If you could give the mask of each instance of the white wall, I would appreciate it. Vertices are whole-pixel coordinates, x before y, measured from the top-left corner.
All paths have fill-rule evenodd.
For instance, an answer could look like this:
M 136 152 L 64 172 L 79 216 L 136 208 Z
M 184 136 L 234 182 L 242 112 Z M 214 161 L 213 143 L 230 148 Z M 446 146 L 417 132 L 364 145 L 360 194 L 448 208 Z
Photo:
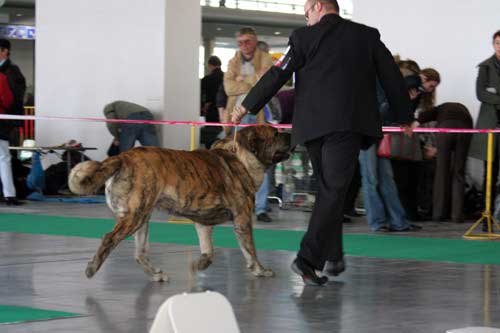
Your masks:
M 362 23 L 378 28 L 381 34 L 381 38 L 393 53 L 398 53 L 404 58 L 411 58 L 417 61 L 421 67 L 434 67 L 442 74 L 442 82 L 437 91 L 438 103 L 449 102 L 460 102 L 466 105 L 476 117 L 479 105 L 475 96 L 475 84 L 477 73 L 477 64 L 493 54 L 492 43 L 492 36 L 494 32 L 500 29 L 500 1 L 496 0 L 467 1 L 447 0 L 428 0 L 412 1 L 390 0 L 354 0 L 354 11 L 353 20 Z
M 119 99 L 131 101 L 149 107 L 158 119 L 196 119 L 199 107 L 199 82 L 197 76 L 197 65 L 201 18 L 199 4 L 195 0 L 181 1 L 190 12 L 184 14 L 175 0 L 150 0 L 146 1 L 124 0 L 96 0 L 78 1 L 56 0 L 38 0 L 36 8 L 37 26 L 36 71 L 36 102 L 38 115 L 60 115 L 80 117 L 103 117 L 102 110 L 106 103 Z M 103 123 L 98 123 L 38 121 L 36 127 L 38 145 L 51 145 L 61 143 L 73 138 L 82 142 L 87 146 L 99 147 L 99 151 L 90 156 L 100 159 L 104 157 L 112 138 Z M 175 148 L 187 148 L 189 143 L 181 137 L 170 138 L 173 131 L 162 126 L 165 141 Z M 188 100 L 181 106 L 176 98 Z M 194 29 L 185 29 L 190 21 Z M 178 42 L 182 39 L 189 39 L 186 43 Z M 190 44 L 195 44 L 191 51 Z

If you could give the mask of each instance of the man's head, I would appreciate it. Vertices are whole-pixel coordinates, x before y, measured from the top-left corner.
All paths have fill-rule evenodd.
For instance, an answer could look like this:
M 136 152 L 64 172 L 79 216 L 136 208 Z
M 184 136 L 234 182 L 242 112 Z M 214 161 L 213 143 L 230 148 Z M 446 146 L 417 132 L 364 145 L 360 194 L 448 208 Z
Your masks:
M 304 13 L 307 21 L 307 25 L 311 26 L 319 22 L 324 15 L 333 13 L 338 14 L 339 12 L 339 6 L 337 0 L 307 0 L 304 6 Z
M 211 72 L 215 69 L 221 67 L 221 60 L 216 56 L 213 55 L 209 57 L 207 66 L 210 73 Z
M 493 35 L 493 45 L 495 52 L 496 57 L 499 59 L 500 59 L 500 30 Z
M 5 39 L 0 39 L 0 60 L 3 60 L 8 58 L 10 54 L 11 44 L 9 40 Z
M 252 59 L 254 55 L 255 51 L 257 47 L 257 37 L 256 33 L 254 29 L 250 27 L 244 27 L 239 30 L 236 34 L 236 38 L 238 45 L 240 51 L 244 58 L 248 60 Z

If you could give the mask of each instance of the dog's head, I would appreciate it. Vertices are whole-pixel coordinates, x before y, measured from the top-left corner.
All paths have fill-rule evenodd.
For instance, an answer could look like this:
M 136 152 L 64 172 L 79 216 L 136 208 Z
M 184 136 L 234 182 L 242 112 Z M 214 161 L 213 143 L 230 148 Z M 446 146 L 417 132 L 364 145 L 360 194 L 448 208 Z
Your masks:
M 244 148 L 249 151 L 263 164 L 267 166 L 286 160 L 289 156 L 291 141 L 291 137 L 289 133 L 281 132 L 269 125 L 259 125 L 246 127 L 238 131 L 236 138 L 238 146 Z M 233 139 L 232 135 L 215 144 L 214 143 L 214 148 L 221 148 L 230 144 Z

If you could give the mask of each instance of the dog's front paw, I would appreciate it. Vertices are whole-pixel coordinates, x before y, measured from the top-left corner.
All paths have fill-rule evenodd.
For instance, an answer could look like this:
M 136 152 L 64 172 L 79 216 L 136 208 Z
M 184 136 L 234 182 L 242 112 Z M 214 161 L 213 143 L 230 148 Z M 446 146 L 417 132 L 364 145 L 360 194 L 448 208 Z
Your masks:
M 95 266 L 94 262 L 89 262 L 86 268 L 85 273 L 88 279 L 92 278 L 94 276 L 97 270 L 96 266 Z
M 260 268 L 262 269 L 254 270 L 252 273 L 255 275 L 253 276 L 262 277 L 274 277 L 275 275 L 274 271 L 273 271 L 270 269 L 266 269 Z
M 212 258 L 210 257 L 206 254 L 202 254 L 199 259 L 199 260 L 194 263 L 194 268 L 197 270 L 204 270 L 208 268 L 212 263 Z
M 156 272 L 153 274 L 152 275 L 152 281 L 157 282 L 168 282 L 169 280 L 169 279 L 168 275 L 164 272 L 160 270 L 161 271 Z

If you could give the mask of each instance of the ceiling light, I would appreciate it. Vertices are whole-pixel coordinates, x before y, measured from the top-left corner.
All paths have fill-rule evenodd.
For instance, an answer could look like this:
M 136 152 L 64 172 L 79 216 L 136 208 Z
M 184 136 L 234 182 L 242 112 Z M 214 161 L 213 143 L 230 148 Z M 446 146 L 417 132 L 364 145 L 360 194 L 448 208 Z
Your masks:
M 223 29 L 219 27 L 217 27 L 216 30 L 218 31 L 222 31 Z
M 273 35 L 279 35 L 282 33 L 278 31 L 277 31 L 273 33 L 275 34 Z
M 19 17 L 23 16 L 23 14 L 19 13 L 17 13 L 16 16 Z

